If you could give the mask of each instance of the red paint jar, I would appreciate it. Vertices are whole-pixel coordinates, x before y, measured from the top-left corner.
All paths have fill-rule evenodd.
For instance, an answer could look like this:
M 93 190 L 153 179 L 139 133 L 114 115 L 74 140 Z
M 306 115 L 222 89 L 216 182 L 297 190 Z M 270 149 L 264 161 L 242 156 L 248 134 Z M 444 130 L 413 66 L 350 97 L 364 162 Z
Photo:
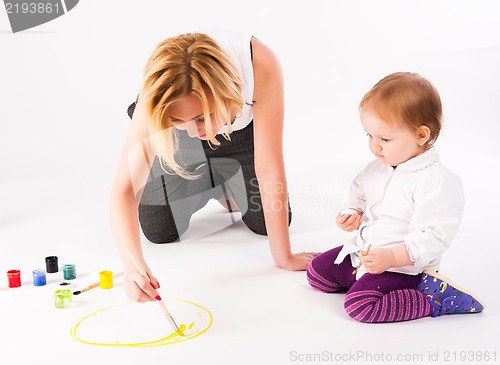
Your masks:
M 8 280 L 8 286 L 11 288 L 20 287 L 21 285 L 21 281 L 20 270 L 10 270 L 7 272 Z

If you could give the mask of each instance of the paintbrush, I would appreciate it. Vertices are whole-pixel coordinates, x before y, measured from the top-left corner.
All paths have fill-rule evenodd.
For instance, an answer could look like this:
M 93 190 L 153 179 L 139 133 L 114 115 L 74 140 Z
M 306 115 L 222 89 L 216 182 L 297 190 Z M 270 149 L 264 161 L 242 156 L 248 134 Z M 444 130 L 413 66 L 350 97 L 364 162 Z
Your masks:
M 73 295 L 78 295 L 89 290 L 99 286 L 100 284 L 100 282 L 95 282 L 97 283 L 92 284 L 81 290 L 80 290 L 73 292 Z M 113 279 L 117 278 L 124 274 L 124 272 L 122 272 L 115 274 L 113 277 Z
M 181 331 L 179 329 L 168 309 L 164 303 L 163 300 L 156 300 L 164 314 L 175 331 L 183 335 Z M 142 276 L 149 281 L 151 280 L 127 244 L 125 244 L 125 246 L 127 250 L 129 255 L 137 269 L 141 275 Z
M 367 248 L 364 252 L 363 250 L 362 253 L 365 257 L 368 254 L 371 246 L 371 244 L 368 244 Z M 361 261 L 360 261 L 357 266 L 355 270 L 351 273 L 354 275 L 356 275 L 357 271 L 361 266 L 362 265 Z

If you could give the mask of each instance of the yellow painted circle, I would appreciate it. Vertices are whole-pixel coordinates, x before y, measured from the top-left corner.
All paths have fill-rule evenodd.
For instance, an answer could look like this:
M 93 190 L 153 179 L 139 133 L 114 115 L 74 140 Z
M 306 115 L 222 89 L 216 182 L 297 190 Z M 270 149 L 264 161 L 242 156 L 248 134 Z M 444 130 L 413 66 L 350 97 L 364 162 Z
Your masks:
M 213 323 L 213 317 L 209 310 L 195 303 L 186 300 L 174 299 L 172 300 L 164 300 L 179 328 L 179 332 L 175 332 L 161 310 L 153 302 L 141 304 L 131 302 L 109 306 L 96 311 L 87 315 L 74 324 L 71 328 L 71 334 L 74 339 L 85 344 L 100 346 L 127 347 L 149 347 L 170 345 L 195 338 L 207 331 Z

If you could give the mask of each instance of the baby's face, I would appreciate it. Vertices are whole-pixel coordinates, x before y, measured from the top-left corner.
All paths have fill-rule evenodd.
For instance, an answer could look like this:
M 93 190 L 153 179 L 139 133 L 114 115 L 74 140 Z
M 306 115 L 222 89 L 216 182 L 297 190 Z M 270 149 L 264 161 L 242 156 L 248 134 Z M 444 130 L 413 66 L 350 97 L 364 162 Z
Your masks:
M 368 111 L 361 110 L 361 122 L 369 138 L 369 147 L 371 152 L 384 164 L 394 167 L 410 159 L 419 155 L 425 151 L 425 147 L 418 144 L 417 133 L 410 130 L 396 123 L 383 121 Z

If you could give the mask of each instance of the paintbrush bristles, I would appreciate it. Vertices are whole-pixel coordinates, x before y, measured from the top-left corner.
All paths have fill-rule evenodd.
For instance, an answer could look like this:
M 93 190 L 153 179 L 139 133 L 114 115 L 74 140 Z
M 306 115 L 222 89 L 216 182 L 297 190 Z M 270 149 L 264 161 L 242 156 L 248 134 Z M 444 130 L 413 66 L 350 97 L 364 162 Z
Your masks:
M 173 328 L 182 335 L 184 334 L 179 330 L 179 328 L 173 318 L 163 301 L 158 301 L 158 303 L 161 309 L 165 315 L 167 319 L 170 323 Z
M 100 285 L 100 283 L 98 282 L 96 283 L 95 283 L 81 290 L 73 292 L 73 295 L 78 295 L 89 290 L 94 288 Z
M 159 301 L 158 303 L 160 307 L 165 315 L 167 319 L 170 323 L 172 327 L 181 333 L 179 329 L 168 309 L 164 303 L 163 301 Z

